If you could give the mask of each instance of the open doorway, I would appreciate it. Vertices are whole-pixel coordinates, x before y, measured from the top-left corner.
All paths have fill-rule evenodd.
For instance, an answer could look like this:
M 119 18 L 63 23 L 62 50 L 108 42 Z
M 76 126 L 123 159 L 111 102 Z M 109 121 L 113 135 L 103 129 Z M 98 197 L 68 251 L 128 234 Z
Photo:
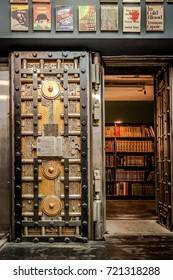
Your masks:
M 105 75 L 105 119 L 106 167 L 106 184 L 107 206 L 107 219 L 156 219 L 155 190 L 155 156 L 154 141 L 155 137 L 154 126 L 154 79 L 152 75 L 137 75 Z
M 147 228 L 146 221 L 151 221 L 152 227 L 157 224 L 160 227 L 157 221 L 168 229 L 172 231 L 172 218 L 171 205 L 172 205 L 171 194 L 171 166 L 172 157 L 170 152 L 172 148 L 170 134 L 171 114 L 171 86 L 172 80 L 170 75 L 171 71 L 159 66 L 160 60 L 154 62 L 141 58 L 139 66 L 136 66 L 136 59 L 126 58 L 119 60 L 114 57 L 111 62 L 110 56 L 106 62 L 108 66 L 105 72 L 105 139 L 106 152 L 105 154 L 106 194 L 106 207 L 107 221 L 110 221 L 116 232 L 118 232 L 117 224 L 121 221 L 130 223 L 132 227 L 132 232 L 136 232 L 137 227 L 143 226 L 141 233 L 145 233 L 145 229 Z M 122 232 L 125 228 L 129 232 L 129 227 L 121 227 Z M 114 226 L 115 221 L 117 223 L 115 228 Z M 108 230 L 110 229 L 108 222 Z

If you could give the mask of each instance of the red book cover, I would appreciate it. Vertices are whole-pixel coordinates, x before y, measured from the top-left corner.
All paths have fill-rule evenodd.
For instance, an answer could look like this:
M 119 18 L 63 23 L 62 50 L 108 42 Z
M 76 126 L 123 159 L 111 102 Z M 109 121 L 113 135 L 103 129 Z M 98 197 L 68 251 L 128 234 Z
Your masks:
M 28 0 L 10 0 L 10 3 L 17 3 L 15 4 L 20 3 L 28 3 Z
M 51 29 L 51 5 L 47 4 L 34 4 L 33 7 L 33 27 L 34 31 L 50 31 Z

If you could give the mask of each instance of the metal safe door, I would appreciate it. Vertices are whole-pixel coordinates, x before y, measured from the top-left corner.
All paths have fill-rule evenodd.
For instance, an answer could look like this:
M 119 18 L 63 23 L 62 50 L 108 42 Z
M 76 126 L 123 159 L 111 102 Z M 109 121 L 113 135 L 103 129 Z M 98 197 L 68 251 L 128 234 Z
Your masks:
M 162 68 L 156 76 L 156 112 L 157 132 L 156 130 L 157 136 L 157 156 L 156 160 L 157 170 L 156 179 L 157 193 L 158 211 L 159 223 L 161 224 L 170 230 L 172 230 L 172 211 L 171 188 L 171 184 L 172 180 L 171 167 L 172 162 L 171 157 L 171 108 L 170 104 L 171 96 L 171 91 L 169 85 L 169 73 L 167 69 Z
M 14 148 L 14 197 L 15 195 L 14 208 L 15 215 L 14 222 L 14 240 L 18 241 L 51 242 L 61 241 L 80 240 L 87 241 L 88 235 L 88 214 L 89 210 L 88 201 L 88 143 L 89 125 L 87 117 L 88 113 L 89 93 L 89 54 L 84 52 L 54 52 L 50 53 L 42 52 L 33 53 L 29 52 L 22 52 L 18 53 L 13 53 L 11 57 L 11 75 L 12 93 L 14 116 Z

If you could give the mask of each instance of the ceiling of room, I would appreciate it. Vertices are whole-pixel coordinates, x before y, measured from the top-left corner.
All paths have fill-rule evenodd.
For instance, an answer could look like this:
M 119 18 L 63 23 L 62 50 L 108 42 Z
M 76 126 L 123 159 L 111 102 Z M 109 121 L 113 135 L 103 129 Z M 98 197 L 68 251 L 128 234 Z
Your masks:
M 151 75 L 106 75 L 104 76 L 105 82 L 105 101 L 153 101 L 154 99 L 154 85 L 153 76 Z

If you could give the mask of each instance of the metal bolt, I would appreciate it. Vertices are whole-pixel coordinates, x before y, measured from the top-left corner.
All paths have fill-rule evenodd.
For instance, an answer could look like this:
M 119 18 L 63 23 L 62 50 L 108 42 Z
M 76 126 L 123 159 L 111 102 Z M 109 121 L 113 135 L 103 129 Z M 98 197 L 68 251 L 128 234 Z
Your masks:
M 33 55 L 32 53 L 33 57 L 37 57 L 37 53 L 33 53 Z
M 65 223 L 66 228 L 67 227 L 69 226 L 69 222 L 67 220 Z
M 82 225 L 85 226 L 87 225 L 87 221 L 83 221 Z
M 85 57 L 85 53 L 82 53 L 81 56 L 84 57 Z
M 86 125 L 86 121 L 84 120 L 82 120 L 82 126 L 85 126 Z
M 83 237 L 83 242 L 86 243 L 88 242 L 88 238 L 87 237 Z
M 37 209 L 38 208 L 38 204 L 34 204 L 34 208 Z
M 82 86 L 82 87 L 83 92 L 86 88 L 85 86 Z
M 82 156 L 85 157 L 86 157 L 87 153 L 86 155 L 86 152 L 82 152 Z
M 81 72 L 84 73 L 87 71 L 83 68 L 82 70 L 81 68 Z
M 84 141 L 85 142 L 87 138 L 85 137 L 87 136 L 82 136 L 82 141 Z
M 83 185 L 82 188 L 83 190 L 87 190 L 87 186 L 85 185 Z
M 82 104 L 82 107 L 83 109 L 87 107 L 86 106 L 85 104 Z
M 38 243 L 39 241 L 39 239 L 38 238 L 34 238 L 33 241 L 34 243 Z
M 68 90 L 68 87 L 66 86 L 65 85 L 64 90 Z
M 83 208 L 87 208 L 87 204 L 85 203 L 83 203 L 82 206 Z
M 70 170 L 66 167 L 65 170 L 66 173 Z
M 33 73 L 37 73 L 37 69 L 33 69 Z
M 67 184 L 65 187 L 66 192 L 67 191 L 69 190 L 69 186 Z
M 19 91 L 19 87 L 18 84 L 15 88 L 16 91 Z
M 16 222 L 17 225 L 21 225 L 21 222 L 19 221 Z
M 15 53 L 15 57 L 19 57 L 19 53 Z
M 34 85 L 33 90 L 37 90 L 37 87 L 35 86 Z
M 52 53 L 48 53 L 48 56 L 51 57 L 52 57 Z
M 19 69 L 17 67 L 15 70 L 16 75 L 17 74 L 19 73 Z
M 54 238 L 49 238 L 49 243 L 53 243 L 54 242 Z
M 20 141 L 20 137 L 18 136 L 16 136 L 15 140 L 16 138 L 16 142 L 19 142 Z
M 83 167 L 82 170 L 83 174 L 84 173 L 87 171 L 86 167 Z
M 65 243 L 69 243 L 70 241 L 71 240 L 67 237 L 64 239 Z
M 67 108 L 68 108 L 68 104 L 64 104 L 64 107 Z
M 64 57 L 67 57 L 68 55 L 68 53 L 66 52 L 64 52 L 62 53 Z
M 36 184 L 34 187 L 34 190 L 38 190 L 38 186 Z
M 18 128 L 20 125 L 20 121 L 16 121 L 16 123 L 15 123 Z
M 16 185 L 16 189 L 21 189 L 21 186 L 20 185 Z
M 64 124 L 66 127 L 68 125 L 68 121 L 65 121 Z
M 20 167 L 17 167 L 16 170 L 18 172 L 20 172 L 21 168 L 20 170 Z
M 38 225 L 38 222 L 36 221 L 35 220 L 34 224 L 37 228 Z
M 16 152 L 16 156 L 19 157 L 21 155 L 20 152 Z
M 36 108 L 37 108 L 37 104 L 34 104 L 33 107 Z
M 67 69 L 64 69 L 64 73 L 67 73 Z
M 20 203 L 17 203 L 16 206 L 18 208 L 22 207 L 21 206 Z
M 65 208 L 68 209 L 69 208 L 69 204 L 65 204 Z
M 50 225 L 52 228 L 54 224 L 53 221 L 50 221 Z
M 16 109 L 19 109 L 20 108 L 20 104 L 18 102 L 15 106 Z
M 37 172 L 38 170 L 39 169 L 35 167 L 34 170 L 34 172 Z

